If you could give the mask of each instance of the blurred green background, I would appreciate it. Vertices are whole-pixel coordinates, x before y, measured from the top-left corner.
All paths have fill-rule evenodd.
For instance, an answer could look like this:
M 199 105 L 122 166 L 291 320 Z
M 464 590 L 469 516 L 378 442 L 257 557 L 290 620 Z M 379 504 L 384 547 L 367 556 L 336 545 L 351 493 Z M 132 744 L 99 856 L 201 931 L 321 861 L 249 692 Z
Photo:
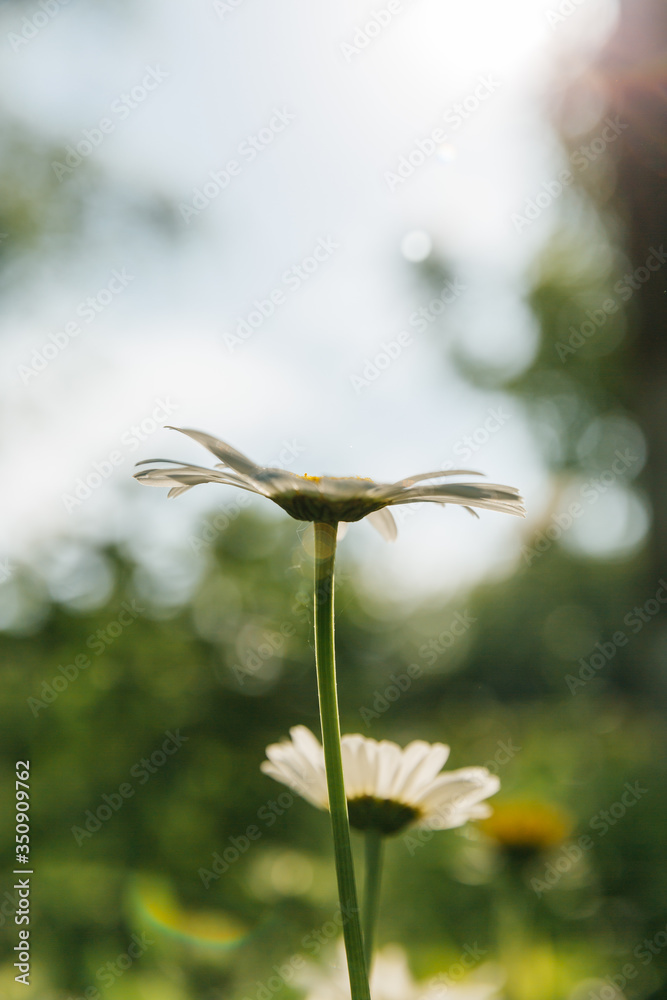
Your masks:
M 591 70 L 548 108 L 569 157 L 588 140 L 567 130 L 578 101 L 592 94 L 628 125 L 612 148 L 596 154 L 561 203 L 558 229 L 534 258 L 526 298 L 540 335 L 533 359 L 518 375 L 488 368 L 442 345 L 447 316 L 432 328 L 433 345 L 479 393 L 504 392 L 521 406 L 550 474 L 553 499 L 541 522 L 528 524 L 514 572 L 456 595 L 434 595 L 409 605 L 371 587 L 353 529 L 340 546 L 337 601 L 337 645 L 342 730 L 405 743 L 417 737 L 451 744 L 450 767 L 483 764 L 500 774 L 496 825 L 475 824 L 421 839 L 398 837 L 389 845 L 377 943 L 401 942 L 418 980 L 457 970 L 467 949 L 501 966 L 506 1000 L 667 997 L 665 678 L 667 580 L 665 279 L 660 267 L 640 275 L 665 234 L 665 14 L 659 4 L 622 5 L 619 25 Z M 259 505 L 244 510 L 229 491 L 216 498 L 173 560 L 143 559 L 140 538 L 103 540 L 62 532 L 53 542 L 60 584 L 29 560 L 3 572 L 2 686 L 2 880 L 0 996 L 15 1000 L 26 988 L 14 982 L 14 783 L 14 762 L 31 761 L 32 994 L 42 1000 L 239 1000 L 261 996 L 262 985 L 295 953 L 311 959 L 314 931 L 335 943 L 327 927 L 337 904 L 327 817 L 259 773 L 265 747 L 300 722 L 319 732 L 312 639 L 311 565 L 306 527 Z M 49 179 L 50 139 L 5 114 L 1 179 L 6 288 L 19 267 L 84 233 L 102 192 L 110 214 L 121 219 L 139 200 L 148 231 L 171 232 L 174 205 L 111 186 L 92 168 L 64 193 Z M 446 262 L 432 257 L 417 268 L 418 287 L 435 293 L 450 274 Z M 609 509 L 595 531 L 595 505 L 612 491 L 617 543 L 611 555 L 605 548 Z M 231 846 L 239 856 L 217 877 L 214 856 Z M 392 680 L 413 665 L 413 679 L 397 700 Z M 270 994 L 290 999 L 304 994 L 287 983 Z M 248 846 L 245 833 L 254 824 L 262 835 Z M 156 510 L 167 501 L 157 490 L 148 496 Z

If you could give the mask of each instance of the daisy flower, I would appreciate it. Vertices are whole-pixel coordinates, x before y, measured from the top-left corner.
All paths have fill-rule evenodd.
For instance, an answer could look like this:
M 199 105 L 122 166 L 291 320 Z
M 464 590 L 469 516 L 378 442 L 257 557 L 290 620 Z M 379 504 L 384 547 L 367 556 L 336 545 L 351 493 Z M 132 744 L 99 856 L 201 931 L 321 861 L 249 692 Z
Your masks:
M 404 950 L 398 945 L 390 944 L 378 951 L 375 957 L 370 978 L 373 1000 L 491 1000 L 498 997 L 498 992 L 503 978 L 497 967 L 489 965 L 482 967 L 460 981 L 455 981 L 446 974 L 434 977 L 430 980 L 418 984 L 412 977 Z M 310 962 L 296 977 L 296 984 L 307 991 L 306 1000 L 349 1000 L 350 996 L 344 962 L 344 953 L 341 942 L 338 947 L 337 961 L 332 970 L 326 970 Z
M 334 567 L 338 526 L 367 518 L 388 541 L 396 538 L 396 526 L 389 507 L 422 501 L 463 506 L 477 517 L 473 508 L 488 509 L 523 516 L 522 499 L 514 487 L 489 484 L 436 482 L 451 475 L 480 475 L 469 470 L 425 472 L 388 484 L 363 478 L 298 475 L 282 469 L 261 467 L 223 441 L 196 430 L 173 428 L 205 446 L 219 461 L 212 469 L 166 459 L 148 460 L 168 467 L 146 469 L 134 474 L 145 485 L 169 487 L 168 497 L 178 496 L 198 484 L 210 482 L 234 486 L 269 498 L 296 520 L 314 522 L 314 613 L 315 653 L 323 749 L 312 734 L 301 726 L 291 731 L 293 742 L 269 747 L 265 771 L 297 790 L 316 805 L 330 810 L 340 907 L 351 915 L 343 928 L 353 1000 L 370 1000 L 367 971 L 372 953 L 372 939 L 380 881 L 382 838 L 411 824 L 446 829 L 489 813 L 481 801 L 498 789 L 497 780 L 481 767 L 440 774 L 449 748 L 416 741 L 404 749 L 358 736 L 345 737 L 342 750 L 337 702 L 334 635 Z M 349 821 L 367 832 L 365 935 L 361 929 L 349 828 Z M 343 755 L 351 791 L 346 796 Z
M 226 443 L 205 433 L 191 429 L 172 428 L 199 442 L 220 461 L 213 469 L 165 459 L 151 459 L 137 464 L 164 463 L 174 467 L 143 470 L 134 475 L 144 485 L 169 487 L 168 497 L 176 497 L 202 482 L 230 485 L 267 497 L 296 519 L 336 525 L 342 522 L 354 522 L 367 517 L 372 525 L 388 540 L 394 540 L 397 533 L 395 522 L 388 508 L 414 502 L 430 502 L 461 505 L 477 517 L 473 508 L 488 509 L 521 516 L 525 513 L 520 495 L 515 488 L 503 485 L 468 483 L 433 483 L 448 476 L 482 475 L 471 470 L 435 471 L 414 475 L 390 484 L 378 483 L 369 478 L 298 475 L 286 470 L 259 466 Z
M 483 800 L 496 793 L 500 786 L 499 778 L 482 767 L 467 767 L 450 771 L 441 771 L 449 756 L 449 747 L 443 744 L 415 740 L 403 748 L 391 741 L 379 741 L 357 734 L 347 734 L 341 740 L 344 778 L 350 825 L 362 831 L 373 831 L 383 836 L 397 834 L 409 826 L 443 830 L 461 826 L 470 820 L 488 817 L 492 812 Z M 310 730 L 303 725 L 290 728 L 291 739 L 266 747 L 267 760 L 260 765 L 263 772 L 286 785 L 320 809 L 329 808 L 323 748 Z

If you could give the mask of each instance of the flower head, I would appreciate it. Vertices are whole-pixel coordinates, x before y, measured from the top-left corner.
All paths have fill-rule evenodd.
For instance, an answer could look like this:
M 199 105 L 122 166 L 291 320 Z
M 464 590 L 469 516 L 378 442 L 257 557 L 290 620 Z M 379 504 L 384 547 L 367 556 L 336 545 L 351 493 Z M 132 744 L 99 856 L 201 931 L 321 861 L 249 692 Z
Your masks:
M 498 791 L 500 780 L 483 767 L 468 767 L 452 771 L 441 771 L 449 755 L 449 747 L 441 743 L 431 744 L 417 739 L 403 748 L 390 741 L 380 741 L 355 734 L 342 736 L 341 744 L 344 776 L 350 824 L 360 830 L 375 830 L 384 835 L 395 834 L 409 826 L 425 826 L 432 830 L 459 827 L 469 820 L 487 817 L 491 810 L 481 801 Z M 313 733 L 306 726 L 295 726 L 290 731 L 291 739 L 267 747 L 267 760 L 260 765 L 263 772 L 290 787 L 318 808 L 328 809 L 328 799 L 323 750 Z
M 498 968 L 488 964 L 481 967 L 462 981 L 455 981 L 445 973 L 423 983 L 416 983 L 412 977 L 404 950 L 399 945 L 389 944 L 376 953 L 373 962 L 370 983 L 374 1000 L 490 1000 L 497 995 L 502 982 L 502 976 Z M 338 959 L 332 971 L 310 963 L 300 971 L 296 979 L 296 984 L 307 990 L 307 1000 L 349 1000 L 350 992 L 344 960 L 342 941 L 338 948 Z
M 169 487 L 169 497 L 178 496 L 196 485 L 209 482 L 235 486 L 269 498 L 294 518 L 301 521 L 317 521 L 335 525 L 341 522 L 352 522 L 368 517 L 375 528 L 388 540 L 396 538 L 396 526 L 388 507 L 419 501 L 459 504 L 474 514 L 473 506 L 523 516 L 522 500 L 515 488 L 495 484 L 458 483 L 450 484 L 427 482 L 455 475 L 481 475 L 470 470 L 437 471 L 415 475 L 391 484 L 377 483 L 370 479 L 355 477 L 334 477 L 298 475 L 282 469 L 261 467 L 227 444 L 205 433 L 189 429 L 171 428 L 175 429 L 199 442 L 221 461 L 213 469 L 162 459 L 152 459 L 137 464 L 159 462 L 174 466 L 170 468 L 154 468 L 136 473 L 135 477 L 145 485 Z
M 555 846 L 568 836 L 573 826 L 572 818 L 562 809 L 547 802 L 519 801 L 501 803 L 495 807 L 494 814 L 479 824 L 482 831 L 508 855 L 521 861 Z

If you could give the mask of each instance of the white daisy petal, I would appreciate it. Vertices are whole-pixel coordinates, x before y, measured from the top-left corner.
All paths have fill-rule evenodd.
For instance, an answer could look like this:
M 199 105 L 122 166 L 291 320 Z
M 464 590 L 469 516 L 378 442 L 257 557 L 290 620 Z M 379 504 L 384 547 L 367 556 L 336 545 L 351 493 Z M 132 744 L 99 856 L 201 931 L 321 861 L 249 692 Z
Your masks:
M 299 475 L 283 469 L 258 467 L 246 456 L 219 439 L 204 432 L 183 428 L 172 428 L 195 440 L 215 455 L 222 463 L 210 471 L 197 466 L 174 463 L 176 467 L 169 470 L 155 468 L 135 473 L 135 478 L 144 485 L 169 487 L 171 496 L 178 496 L 192 486 L 210 482 L 235 486 L 266 496 L 297 520 L 340 525 L 368 518 L 373 527 L 388 540 L 393 541 L 398 533 L 389 506 L 415 502 L 431 502 L 460 505 L 477 517 L 474 507 L 521 516 L 525 514 L 521 498 L 515 488 L 495 484 L 445 483 L 427 485 L 429 481 L 461 475 L 482 475 L 474 470 L 438 470 L 414 475 L 390 484 L 357 477 L 336 477 Z M 152 461 L 171 464 L 171 460 L 156 459 Z
M 433 502 L 443 504 L 461 505 L 467 508 L 472 504 L 481 509 L 486 509 L 525 517 L 525 508 L 518 502 L 509 502 L 487 499 L 465 499 L 461 497 L 450 496 L 444 497 L 438 496 L 412 495 L 393 501 L 393 505 L 402 505 L 415 502 Z
M 391 513 L 387 507 L 367 515 L 367 519 L 385 540 L 390 541 L 394 541 L 397 536 L 397 529 L 395 521 Z
M 362 737 L 358 750 L 359 771 L 360 783 L 359 790 L 361 795 L 372 796 L 376 785 L 377 765 L 377 745 L 376 741 Z
M 370 795 L 374 787 L 376 767 L 375 752 L 376 746 L 375 741 L 370 741 L 358 734 L 342 736 L 342 744 L 346 749 L 348 761 L 349 773 L 344 763 L 344 775 L 348 800 L 354 798 Z
M 402 769 L 397 773 L 393 794 L 397 795 L 401 794 L 404 798 L 413 797 L 424 785 L 430 783 L 447 761 L 449 754 L 449 747 L 443 744 L 429 744 L 424 741 L 414 741 L 406 747 L 403 753 Z
M 476 767 L 470 767 L 453 771 L 441 773 L 418 793 L 415 797 L 419 802 L 424 802 L 431 796 L 448 795 L 452 794 L 452 786 L 462 786 L 467 792 L 472 793 L 477 790 L 493 786 L 493 790 L 497 791 L 498 778 L 490 773 L 486 768 Z
M 413 979 L 404 949 L 395 944 L 388 944 L 375 953 L 370 976 L 370 989 L 373 1000 L 493 1000 L 498 997 L 506 978 L 502 969 L 489 963 L 481 966 L 454 982 L 451 976 L 451 968 L 420 983 Z M 306 1000 L 350 1000 L 350 988 L 343 939 L 338 942 L 335 955 L 322 965 L 309 962 L 299 968 L 294 978 L 295 985 L 306 991 Z
M 287 740 L 284 744 L 277 744 L 267 748 L 267 756 L 272 764 L 280 768 L 287 774 L 300 782 L 306 787 L 311 787 L 315 790 L 314 794 L 318 794 L 318 790 L 325 781 L 323 754 L 320 767 L 294 748 Z
M 449 772 L 440 771 L 449 756 L 449 746 L 416 740 L 403 748 L 391 741 L 379 741 L 357 734 L 345 734 L 341 741 L 344 780 L 352 824 L 362 829 L 374 828 L 384 835 L 395 833 L 410 823 L 443 830 L 462 825 L 471 819 L 481 818 L 489 814 L 488 807 L 481 801 L 496 793 L 500 784 L 499 779 L 484 767 L 469 767 Z M 260 765 L 263 772 L 292 788 L 319 808 L 329 808 L 323 750 L 317 738 L 303 725 L 290 729 L 290 739 L 266 747 L 267 760 Z
M 386 487 L 383 492 L 383 496 L 392 499 L 399 496 L 407 489 L 411 487 L 416 483 L 439 478 L 463 475 L 475 475 L 484 476 L 484 474 L 476 470 L 460 469 L 447 471 L 442 470 L 434 472 L 424 473 L 408 477 Z
M 430 753 L 431 745 L 424 741 L 416 740 L 407 745 L 403 751 L 400 765 L 396 770 L 390 796 L 396 798 L 405 794 L 406 790 L 411 787 L 413 779 L 420 765 Z
M 190 429 L 178 428 L 167 425 L 169 429 L 173 429 L 192 438 L 203 446 L 228 466 L 245 475 L 252 477 L 260 469 L 257 465 L 244 455 L 224 442 L 206 433 Z
M 268 761 L 264 761 L 260 766 L 264 773 L 290 788 L 319 809 L 326 809 L 328 805 L 328 798 L 326 794 L 326 788 L 323 789 L 325 795 L 321 795 L 322 789 L 304 781 L 286 768 L 275 765 Z
M 400 768 L 402 759 L 402 750 L 397 744 L 389 741 L 381 741 L 377 749 L 377 773 L 374 790 L 374 798 L 389 800 L 396 773 Z
M 314 766 L 323 766 L 323 753 L 321 745 L 313 733 L 306 726 L 300 725 L 290 728 L 290 735 L 295 746 Z
M 364 737 L 357 735 L 345 735 L 341 741 L 341 748 L 343 764 L 343 769 L 346 792 L 348 799 L 359 797 L 366 794 L 365 789 L 367 785 L 367 779 L 366 756 L 364 748 Z
M 494 794 L 498 789 L 499 785 L 488 772 L 484 775 L 473 778 L 464 776 L 465 772 L 452 772 L 434 781 L 431 787 L 416 799 L 422 813 L 422 822 L 427 821 L 430 826 L 434 821 L 438 828 L 444 829 L 461 825 L 470 818 L 480 800 Z

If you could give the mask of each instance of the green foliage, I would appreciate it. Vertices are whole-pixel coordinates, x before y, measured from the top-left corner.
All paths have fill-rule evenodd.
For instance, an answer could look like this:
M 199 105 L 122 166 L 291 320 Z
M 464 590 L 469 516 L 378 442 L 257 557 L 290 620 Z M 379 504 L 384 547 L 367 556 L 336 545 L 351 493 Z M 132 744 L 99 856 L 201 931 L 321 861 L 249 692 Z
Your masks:
M 80 996 L 93 985 L 107 999 L 249 997 L 291 955 L 315 957 L 312 933 L 330 922 L 336 901 L 327 817 L 259 772 L 265 747 L 300 722 L 318 731 L 310 600 L 310 565 L 293 522 L 242 515 L 204 553 L 201 580 L 183 607 L 165 608 L 127 557 L 111 549 L 101 553 L 116 581 L 105 605 L 83 612 L 49 600 L 29 634 L 5 633 L 2 638 L 3 799 L 12 801 L 14 760 L 30 758 L 34 928 L 36 975 L 55 997 Z M 380 607 L 358 584 L 347 544 L 342 544 L 337 625 L 343 729 L 404 742 L 417 736 L 451 743 L 451 767 L 484 763 L 502 776 L 500 799 L 529 798 L 560 803 L 574 818 L 569 845 L 588 834 L 594 845 L 539 895 L 531 886 L 562 858 L 562 846 L 532 859 L 510 880 L 505 855 L 475 829 L 396 837 L 389 845 L 378 939 L 409 946 L 417 971 L 426 976 L 448 967 L 472 942 L 511 966 L 501 931 L 508 906 L 526 936 L 524 953 L 549 968 L 545 947 L 560 970 L 561 986 L 544 986 L 542 996 L 559 997 L 577 975 L 612 974 L 628 960 L 638 965 L 642 990 L 655 982 L 661 954 L 645 970 L 631 950 L 661 929 L 667 879 L 659 856 L 664 823 L 664 724 L 650 704 L 657 686 L 645 664 L 661 625 L 653 619 L 574 693 L 565 679 L 580 670 L 577 642 L 606 641 L 636 602 L 645 601 L 636 564 L 619 564 L 611 570 L 571 559 L 555 546 L 508 582 L 480 588 L 466 605 L 471 627 L 431 662 L 428 641 L 444 635 L 460 607 L 435 603 L 403 617 Z M 152 943 L 130 968 L 107 985 L 102 970 L 144 932 Z M 648 790 L 604 831 L 600 815 L 620 801 L 626 784 Z M 560 635 L 552 613 L 562 605 L 580 608 L 581 636 Z M 18 571 L 3 589 L 21 587 L 22 601 L 44 600 L 45 584 Z M 5 809 L 0 828 L 3 856 L 11 861 L 14 815 Z M 416 665 L 398 698 L 390 687 Z M 81 655 L 89 665 L 67 672 Z

